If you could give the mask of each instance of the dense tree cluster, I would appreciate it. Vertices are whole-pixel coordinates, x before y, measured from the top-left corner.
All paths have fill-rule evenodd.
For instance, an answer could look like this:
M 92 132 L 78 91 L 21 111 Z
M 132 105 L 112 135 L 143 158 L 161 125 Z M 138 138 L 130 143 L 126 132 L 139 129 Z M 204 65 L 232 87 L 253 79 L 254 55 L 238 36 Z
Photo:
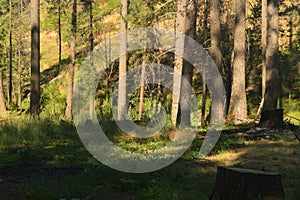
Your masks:
M 19 0 L 0 0 L 0 109 L 1 113 L 17 110 L 21 112 L 29 111 L 36 116 L 41 113 L 65 115 L 67 119 L 72 119 L 72 99 L 74 75 L 85 57 L 90 56 L 90 64 L 94 65 L 93 50 L 98 43 L 106 43 L 107 52 L 107 69 L 101 80 L 96 95 L 86 94 L 90 99 L 90 118 L 92 118 L 94 107 L 101 116 L 112 112 L 108 105 L 113 86 L 119 78 L 118 120 L 126 120 L 126 78 L 126 72 L 141 63 L 152 62 L 170 65 L 174 68 L 173 87 L 173 95 L 161 85 L 142 85 L 141 89 L 129 98 L 129 111 L 134 119 L 145 120 L 152 104 L 163 105 L 170 116 L 171 124 L 176 125 L 180 116 L 188 120 L 182 123 L 190 125 L 195 117 L 190 112 L 191 91 L 185 90 L 180 78 L 176 77 L 177 73 L 182 74 L 200 97 L 198 99 L 202 106 L 196 118 L 202 118 L 201 123 L 204 127 L 210 114 L 208 107 L 213 99 L 207 95 L 205 71 L 202 77 L 197 76 L 192 64 L 175 54 L 163 52 L 159 49 L 146 49 L 122 55 L 119 60 L 110 60 L 111 50 L 110 37 L 116 33 L 139 27 L 167 28 L 188 35 L 207 49 L 221 73 L 226 90 L 227 98 L 216 107 L 220 117 L 226 114 L 229 121 L 236 124 L 245 122 L 250 118 L 263 111 L 281 108 L 285 99 L 299 98 L 300 82 L 299 78 L 300 64 L 299 58 L 300 46 L 300 3 L 296 0 L 252 0 L 248 1 L 242 0 L 201 0 L 153 1 L 131 0 L 85 1 L 37 0 L 33 1 Z M 126 51 L 127 41 L 125 34 L 121 34 L 120 51 Z M 181 48 L 186 45 L 184 41 L 176 41 L 175 47 Z M 223 111 L 221 104 L 226 105 Z M 55 106 L 57 102 L 61 106 Z

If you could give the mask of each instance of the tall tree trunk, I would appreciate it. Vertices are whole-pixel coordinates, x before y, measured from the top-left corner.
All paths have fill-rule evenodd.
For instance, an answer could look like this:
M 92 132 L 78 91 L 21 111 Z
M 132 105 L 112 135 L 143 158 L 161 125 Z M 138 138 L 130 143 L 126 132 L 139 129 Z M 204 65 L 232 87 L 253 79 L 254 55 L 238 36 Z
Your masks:
M 61 28 L 61 0 L 58 0 L 58 34 L 59 50 L 59 70 L 61 70 L 62 53 L 62 43 Z
M 206 77 L 206 72 L 205 67 L 203 67 L 202 78 L 202 96 L 201 113 L 201 127 L 205 127 L 206 125 L 206 100 L 207 94 Z M 206 43 L 208 36 L 209 31 L 208 24 L 208 18 L 210 10 L 209 1 L 207 0 L 205 0 L 204 11 L 204 18 L 202 26 L 204 30 L 204 43 Z
M 279 96 L 279 93 L 281 85 L 279 76 L 278 55 L 278 33 L 279 29 L 278 25 L 279 13 L 279 0 L 268 0 L 267 5 L 268 12 L 267 33 L 267 38 L 266 61 L 266 87 L 264 105 L 263 110 L 272 110 L 277 109 L 277 105 Z
M 261 40 L 262 46 L 262 89 L 262 97 L 260 105 L 256 116 L 259 116 L 260 113 L 263 108 L 265 94 L 266 88 L 266 57 L 267 39 L 267 21 L 268 16 L 267 11 L 268 13 L 267 4 L 267 0 L 262 0 L 262 21 L 261 32 L 262 36 Z
M 90 0 L 89 4 L 89 8 L 90 14 L 89 12 L 90 21 L 89 19 L 90 33 L 90 67 L 94 68 L 94 52 L 93 54 L 94 44 L 93 27 L 93 2 L 94 1 Z M 89 105 L 90 103 L 89 110 L 89 117 L 92 121 L 94 117 L 95 104 L 94 99 L 94 94 L 92 91 L 90 95 L 90 100 Z
M 3 87 L 3 80 L 2 69 L 0 72 L 0 114 L 4 114 L 6 112 L 5 99 Z
M 205 93 L 207 93 L 206 80 L 206 67 L 203 67 L 202 78 L 203 83 L 202 86 L 202 97 L 201 114 L 201 127 L 205 127 L 206 125 L 206 120 L 205 116 L 206 110 L 206 98 L 207 94 Z
M 127 28 L 127 23 L 125 19 L 128 13 L 128 0 L 121 0 L 121 6 L 120 10 L 121 14 L 120 30 L 121 34 L 120 43 L 120 52 L 121 52 L 119 64 L 119 81 L 118 102 L 118 120 L 125 120 L 126 118 L 126 98 L 127 94 L 126 85 L 126 81 L 127 61 L 127 57 L 126 53 L 127 49 L 127 32 L 126 34 Z
M 191 105 L 192 85 L 193 69 L 193 65 L 185 60 L 184 59 L 183 72 L 183 77 L 188 81 L 186 82 L 182 82 L 181 89 L 180 105 L 182 118 L 183 121 L 181 123 L 187 126 L 191 126 L 191 117 L 190 119 L 191 111 Z M 187 11 L 184 33 L 188 36 L 194 39 L 196 38 L 196 21 L 197 11 L 196 4 L 197 6 L 196 0 L 189 0 L 188 3 L 186 13 Z M 185 46 L 191 47 L 189 44 L 185 43 Z
M 40 1 L 38 0 L 32 0 L 31 3 L 31 83 L 30 104 L 30 111 L 32 115 L 38 115 L 40 111 L 40 16 L 39 7 Z
M 141 75 L 140 92 L 140 97 L 139 108 L 138 119 L 141 120 L 142 120 L 143 106 L 144 97 L 144 93 L 145 83 L 144 85 L 145 79 L 145 60 L 143 60 L 142 67 Z M 145 50 L 144 53 L 146 53 Z
M 219 0 L 211 0 L 210 11 L 210 20 L 211 42 L 210 53 L 217 67 L 219 68 L 220 72 L 222 72 L 222 55 L 220 47 L 221 33 L 221 27 L 220 22 L 221 24 L 220 11 L 220 5 Z
M 9 7 L 10 19 L 9 36 L 9 72 L 8 89 L 8 104 L 9 108 L 12 101 L 12 61 L 13 59 L 12 50 L 13 52 L 12 47 L 13 49 L 12 44 L 12 21 L 13 23 L 12 14 L 12 0 L 9 0 Z
M 267 11 L 267 0 L 262 0 L 262 40 L 261 38 L 262 42 L 262 97 L 264 97 L 266 88 L 266 55 L 267 37 Z
M 293 16 L 291 13 L 289 21 L 289 33 L 290 31 L 289 36 L 289 49 L 292 50 L 293 48 Z
M 66 104 L 67 102 L 66 111 L 66 116 L 70 121 L 72 118 L 72 102 L 73 94 L 74 74 L 75 67 L 76 51 L 76 39 L 77 19 L 77 0 L 73 0 L 72 17 L 71 39 L 70 50 L 70 62 L 68 70 L 68 76 L 67 91 L 67 95 Z
M 236 0 L 236 6 L 235 25 L 234 48 L 233 74 L 231 101 L 233 120 L 234 123 L 237 124 L 242 123 L 247 117 L 247 104 L 246 100 L 245 81 L 245 64 L 246 42 L 245 44 L 246 39 L 245 34 L 246 34 L 245 29 L 245 20 L 246 0 Z
M 187 126 L 190 126 L 191 96 L 192 92 L 191 88 L 192 84 L 193 70 L 193 65 L 190 63 L 184 60 L 181 56 L 176 54 L 175 57 L 175 61 L 173 81 L 173 86 L 172 109 L 172 124 L 175 125 L 178 120 L 179 104 L 180 101 L 180 108 L 181 118 L 185 121 L 181 121 L 181 123 Z M 189 1 L 183 0 L 177 1 L 176 32 L 184 34 L 194 39 L 196 35 L 196 18 L 197 12 L 196 5 L 196 1 L 193 0 Z M 181 49 L 184 50 L 186 44 L 184 38 L 176 38 L 175 48 L 177 52 Z M 188 81 L 181 81 L 181 74 L 186 80 Z
M 179 55 L 178 54 L 180 53 L 179 50 L 184 49 L 184 38 L 179 38 L 176 34 L 175 49 L 175 63 L 174 67 L 173 84 L 172 104 L 171 117 L 171 121 L 174 127 L 175 125 L 176 127 L 179 109 L 179 105 L 181 89 L 181 78 L 183 66 L 183 58 Z M 184 33 L 185 24 L 186 16 L 186 8 L 187 4 L 186 0 L 178 0 L 177 3 L 176 28 L 175 26 L 176 32 Z
M 18 105 L 20 112 L 22 109 L 22 69 L 22 60 L 21 53 L 22 43 L 21 38 L 22 40 L 21 34 L 22 36 L 22 29 L 20 24 L 19 27 L 19 34 L 18 38 L 19 42 L 18 55 L 18 71 L 19 75 L 18 86 Z M 22 18 L 22 14 L 23 4 L 22 0 L 19 0 L 19 22 L 21 23 Z
M 214 61 L 220 72 L 221 75 L 222 73 L 222 55 L 220 47 L 221 33 L 221 27 L 220 22 L 221 24 L 220 11 L 220 4 L 219 0 L 211 0 L 210 9 L 210 21 L 211 41 L 210 54 Z M 218 95 L 216 94 L 215 98 L 212 98 L 212 101 L 216 102 L 214 108 L 213 108 L 216 114 L 212 117 L 211 121 L 211 125 L 219 125 L 222 121 L 224 117 L 224 110 L 222 110 L 224 106 L 223 97 L 217 97 Z M 222 88 L 222 86 L 218 85 L 215 86 L 218 88 Z

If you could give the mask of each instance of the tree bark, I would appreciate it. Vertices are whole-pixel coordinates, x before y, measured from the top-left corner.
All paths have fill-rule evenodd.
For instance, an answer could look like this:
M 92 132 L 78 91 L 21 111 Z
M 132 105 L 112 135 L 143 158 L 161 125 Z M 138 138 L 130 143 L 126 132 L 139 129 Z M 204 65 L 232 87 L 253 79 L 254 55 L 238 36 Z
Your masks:
M 266 56 L 267 38 L 267 16 L 268 18 L 267 11 L 268 13 L 267 6 L 267 0 L 262 0 L 262 36 L 261 40 L 262 46 L 262 98 L 264 98 L 266 87 Z
M 220 11 L 220 4 L 219 0 L 211 0 L 210 11 L 210 21 L 211 41 L 210 54 L 212 57 L 217 67 L 219 68 L 221 74 L 222 70 L 222 55 L 220 47 L 221 33 L 221 27 L 220 22 L 221 24 Z
M 31 3 L 31 84 L 30 105 L 30 111 L 32 115 L 39 115 L 40 109 L 40 16 L 39 7 L 40 1 L 38 0 L 32 0 Z
M 204 68 L 203 66 L 202 79 L 202 96 L 201 113 L 201 127 L 205 127 L 206 125 L 206 100 L 207 94 L 206 77 L 206 70 L 205 70 L 207 66 L 205 66 Z M 207 41 L 208 37 L 209 30 L 208 25 L 208 18 L 210 10 L 209 1 L 207 0 L 205 0 L 204 5 L 204 16 L 202 27 L 203 27 L 204 35 L 204 43 Z
M 128 13 L 128 0 L 121 0 L 121 6 L 120 11 L 121 16 L 120 29 L 121 34 L 120 43 L 120 49 L 121 55 L 120 53 L 119 70 L 119 78 L 118 105 L 118 120 L 125 120 L 126 118 L 126 110 L 127 112 L 126 103 L 127 96 L 126 83 L 127 59 L 127 54 L 126 56 L 127 48 L 127 32 L 126 34 L 127 28 L 127 23 L 125 19 Z
M 62 43 L 61 28 L 61 0 L 58 0 L 58 34 L 59 50 L 59 70 L 61 70 L 62 54 Z
M 4 114 L 6 111 L 5 99 L 3 87 L 3 78 L 2 71 L 0 71 L 0 114 Z
M 202 84 L 202 97 L 201 114 L 201 127 L 205 127 L 206 125 L 206 115 L 205 117 L 206 109 L 206 99 L 207 93 L 206 95 L 207 90 L 206 83 L 206 67 L 203 67 L 202 78 L 203 83 Z
M 236 0 L 236 7 L 235 26 L 234 49 L 233 73 L 233 75 L 231 101 L 233 120 L 234 123 L 237 124 L 241 123 L 247 119 L 247 108 L 245 84 L 245 61 L 246 45 L 245 40 L 246 42 L 245 22 L 246 0 Z
M 176 35 L 175 50 L 176 51 L 175 58 L 175 62 L 173 80 L 172 110 L 171 116 L 172 124 L 175 126 L 178 121 L 179 113 L 181 118 L 185 120 L 181 122 L 188 127 L 190 124 L 190 117 L 191 95 L 191 88 L 193 72 L 193 66 L 182 58 L 180 55 L 183 55 L 186 44 L 184 38 L 179 38 Z M 176 32 L 187 35 L 194 39 L 195 39 L 196 29 L 196 2 L 193 0 L 191 1 L 181 0 L 177 2 L 176 30 Z M 181 78 L 182 74 L 187 81 L 188 82 L 182 82 Z M 180 108 L 178 107 L 180 102 Z
M 221 24 L 220 11 L 220 4 L 219 0 L 212 0 L 210 6 L 210 21 L 211 41 L 210 54 L 219 70 L 220 74 L 222 74 L 222 55 L 220 47 L 221 33 L 221 27 L 220 22 Z M 224 117 L 224 110 L 222 110 L 224 107 L 223 97 L 221 97 L 217 94 L 213 95 L 212 93 L 212 101 L 215 102 L 213 109 L 215 114 L 211 118 L 211 122 L 210 120 L 212 126 L 216 126 L 220 125 L 223 121 Z M 222 86 L 218 84 L 216 84 L 214 90 L 211 92 L 215 91 L 218 91 Z M 220 83 L 223 81 L 216 81 L 216 83 Z M 227 104 L 227 100 L 225 103 Z M 212 109 L 211 112 L 212 114 Z
M 191 111 L 191 103 L 192 87 L 193 69 L 193 65 L 185 60 L 184 59 L 183 66 L 183 78 L 188 81 L 182 82 L 181 89 L 182 93 L 180 97 L 180 104 L 182 120 L 181 123 L 186 126 L 190 126 L 191 124 L 191 117 L 190 119 Z M 188 1 L 187 8 L 186 13 L 187 11 L 184 33 L 191 38 L 195 39 L 196 37 L 196 24 L 197 10 L 196 5 L 197 5 L 195 0 L 190 0 L 192 1 Z M 194 48 L 186 42 L 185 43 L 185 48 Z M 189 49 L 190 52 L 193 52 L 192 49 Z
M 12 101 L 12 72 L 13 66 L 12 68 L 13 62 L 13 57 L 12 52 L 13 54 L 12 39 L 12 25 L 13 21 L 12 16 L 12 1 L 10 0 L 9 3 L 9 9 L 10 19 L 9 36 L 9 71 L 8 88 L 8 104 L 9 108 Z
M 71 39 L 70 50 L 70 62 L 68 70 L 67 96 L 66 103 L 67 103 L 66 110 L 66 115 L 67 119 L 71 120 L 72 118 L 72 102 L 73 94 L 74 74 L 75 65 L 76 53 L 76 39 L 77 19 L 77 0 L 73 0 L 72 17 Z
M 140 96 L 139 107 L 138 120 L 142 120 L 143 106 L 144 97 L 144 93 L 145 83 L 144 85 L 145 79 L 145 60 L 143 60 L 142 67 L 140 83 Z M 145 50 L 144 53 L 146 53 Z
M 264 105 L 263 110 L 272 110 L 277 109 L 277 105 L 279 97 L 279 93 L 281 85 L 279 76 L 278 57 L 278 34 L 279 28 L 278 24 L 279 14 L 279 0 L 268 0 L 267 4 L 268 8 L 268 13 L 267 34 L 267 38 L 266 61 L 266 88 L 264 100 Z
M 94 68 L 94 52 L 93 54 L 94 47 L 94 43 L 93 26 L 93 0 L 90 0 L 89 5 L 89 12 L 90 10 L 89 16 L 90 36 L 90 67 Z M 91 91 L 90 98 L 89 105 L 90 103 L 89 110 L 89 116 L 90 120 L 94 121 L 94 112 L 95 108 L 94 93 L 92 92 Z
M 23 72 L 22 61 L 21 51 L 22 45 L 22 29 L 20 24 L 19 26 L 19 36 L 18 40 L 19 45 L 18 50 L 18 71 L 19 75 L 18 79 L 18 105 L 20 112 L 22 109 L 22 70 Z M 22 18 L 23 3 L 22 0 L 19 0 L 19 4 L 18 2 L 19 8 L 19 22 L 21 22 Z
M 256 199 L 269 200 L 284 200 L 284 192 L 283 188 L 280 174 L 266 172 L 247 169 L 235 168 L 218 167 L 218 169 L 215 188 L 209 199 L 212 200 L 252 200 Z
M 274 110 L 268 110 L 262 111 L 261 115 L 260 124 L 258 124 L 262 127 L 263 127 L 271 129 L 281 129 L 283 126 L 283 109 L 278 109 Z

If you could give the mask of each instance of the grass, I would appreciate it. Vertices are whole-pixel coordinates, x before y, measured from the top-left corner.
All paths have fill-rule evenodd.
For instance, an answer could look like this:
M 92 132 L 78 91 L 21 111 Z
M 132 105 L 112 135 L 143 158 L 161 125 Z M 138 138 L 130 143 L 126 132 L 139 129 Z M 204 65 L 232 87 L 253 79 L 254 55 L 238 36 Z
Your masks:
M 284 102 L 284 110 L 285 114 L 284 116 L 285 120 L 290 122 L 291 123 L 295 125 L 300 126 L 300 104 L 299 102 L 295 100 L 291 100 L 285 99 Z
M 220 139 L 210 155 L 204 159 L 198 160 L 198 154 L 202 143 L 201 134 L 194 141 L 192 145 L 181 158 L 166 168 L 153 172 L 142 174 L 132 174 L 116 171 L 102 164 L 89 154 L 80 141 L 72 124 L 61 120 L 53 121 L 49 119 L 42 119 L 36 120 L 24 117 L 16 117 L 8 121 L 1 122 L 0 129 L 0 193 L 7 195 L 2 198 L 25 199 L 144 199 L 148 200 L 153 199 L 207 199 L 213 190 L 217 166 L 233 166 L 281 173 L 287 200 L 300 199 L 300 145 L 291 131 L 285 131 L 263 135 L 259 137 L 245 137 L 234 135 L 222 135 Z M 121 147 L 140 152 L 160 148 L 170 140 L 164 134 L 148 141 L 133 140 L 120 133 L 110 137 Z M 112 132 L 116 130 L 110 125 Z

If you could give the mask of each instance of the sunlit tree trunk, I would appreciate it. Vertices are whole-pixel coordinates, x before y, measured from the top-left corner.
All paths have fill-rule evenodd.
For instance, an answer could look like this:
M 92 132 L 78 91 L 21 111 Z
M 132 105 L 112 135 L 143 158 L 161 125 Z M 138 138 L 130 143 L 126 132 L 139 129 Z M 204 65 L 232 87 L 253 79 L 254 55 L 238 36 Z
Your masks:
M 207 94 L 206 77 L 206 71 L 204 66 L 202 74 L 202 96 L 201 113 L 201 127 L 205 127 L 206 125 L 206 100 Z M 207 0 L 205 0 L 204 14 L 204 18 L 203 22 L 204 22 L 202 26 L 204 30 L 204 42 L 208 41 L 207 40 L 207 34 L 209 33 L 208 22 L 208 18 L 210 10 L 209 1 Z
M 13 61 L 13 57 L 12 52 L 13 52 L 12 45 L 13 47 L 12 40 L 12 21 L 13 23 L 12 14 L 12 0 L 9 0 L 9 9 L 10 19 L 9 36 L 9 70 L 8 87 L 8 103 L 9 107 L 12 101 L 12 69 L 13 69 L 12 65 Z
M 245 64 L 246 42 L 245 44 L 246 39 L 245 22 L 246 0 L 236 0 L 236 8 L 235 25 L 234 48 L 233 74 L 232 88 L 231 101 L 233 120 L 234 123 L 237 124 L 242 123 L 247 117 L 247 104 L 246 100 L 245 81 Z
M 266 55 L 267 37 L 267 11 L 267 0 L 262 0 L 262 31 L 261 29 L 262 35 L 261 41 L 262 45 L 262 98 L 264 97 L 266 88 Z
M 76 39 L 77 19 L 77 0 L 73 0 L 72 17 L 71 39 L 70 50 L 70 62 L 68 70 L 67 92 L 67 97 L 66 101 L 67 105 L 66 110 L 66 116 L 69 120 L 72 119 L 72 102 L 73 94 L 74 74 L 75 67 L 76 51 Z
M 140 92 L 140 97 L 139 108 L 138 119 L 141 120 L 142 120 L 143 106 L 144 97 L 144 93 L 145 83 L 144 85 L 145 79 L 145 60 L 143 60 L 142 67 L 141 75 Z M 145 51 L 144 53 L 146 53 Z
M 94 56 L 93 52 L 94 46 L 93 26 L 93 3 L 92 5 L 93 1 L 91 0 L 90 0 L 89 5 L 89 9 L 90 13 L 89 14 L 90 18 L 89 22 L 90 34 L 90 67 L 93 68 L 94 66 Z M 90 100 L 89 113 L 89 117 L 92 121 L 94 117 L 95 104 L 93 91 L 90 95 Z
M 193 69 L 193 65 L 185 60 L 184 59 L 183 66 L 183 77 L 188 81 L 186 82 L 182 82 L 181 87 L 181 95 L 180 100 L 182 120 L 181 123 L 187 126 L 191 126 L 191 117 L 190 119 L 191 111 L 191 105 L 192 85 Z M 196 19 L 197 15 L 196 0 L 189 0 L 187 5 L 186 12 L 187 12 L 185 24 L 185 28 L 184 33 L 191 38 L 195 39 L 196 37 Z M 186 47 L 188 51 L 193 52 L 190 48 L 194 48 L 190 45 L 186 42 L 185 43 L 185 47 Z
M 220 74 L 222 74 L 222 55 L 220 47 L 221 33 L 221 27 L 220 22 L 221 24 L 220 11 L 220 4 L 219 0 L 211 0 L 210 9 L 210 22 L 211 42 L 211 46 L 209 52 L 219 70 Z M 224 117 L 224 111 L 222 110 L 224 106 L 223 98 L 219 97 L 221 98 L 212 98 L 212 99 L 215 103 L 213 108 L 216 114 L 218 114 L 211 118 L 211 125 L 217 125 L 221 123 L 221 121 Z M 217 88 L 221 88 L 221 85 L 216 85 Z
M 172 105 L 171 115 L 171 119 L 173 126 L 176 126 L 179 109 L 180 94 L 181 86 L 181 78 L 183 66 L 183 58 L 178 55 L 180 49 L 184 50 L 184 39 L 182 38 L 178 38 L 177 34 L 176 36 L 175 47 L 175 63 L 174 67 L 173 84 Z M 178 0 L 177 2 L 177 6 L 176 27 L 176 32 L 179 32 L 184 33 L 186 14 L 186 8 L 187 4 L 186 0 Z
M 219 0 L 211 0 L 210 11 L 210 24 L 211 38 L 211 42 L 210 53 L 216 65 L 220 70 L 221 73 L 222 65 L 222 56 L 220 47 L 221 33 L 221 26 L 220 9 L 220 5 Z
M 259 116 L 262 110 L 263 109 L 266 86 L 266 57 L 267 39 L 267 17 L 268 19 L 267 12 L 267 0 L 262 0 L 262 21 L 261 30 L 262 38 L 261 36 L 262 50 L 262 89 L 262 96 L 260 105 L 258 109 L 256 117 Z
M 21 25 L 22 15 L 23 4 L 22 0 L 19 0 L 19 24 L 20 22 L 19 29 L 19 34 L 18 38 L 19 42 L 18 55 L 18 71 L 19 75 L 18 80 L 18 104 L 19 110 L 22 110 L 22 69 L 23 71 L 22 62 L 21 52 L 22 44 L 21 46 L 22 42 L 21 39 L 23 38 L 21 37 L 22 31 Z
M 277 105 L 279 97 L 280 89 L 281 85 L 279 75 L 278 52 L 278 38 L 279 28 L 278 24 L 279 16 L 279 0 L 268 0 L 267 6 L 268 11 L 267 32 L 267 38 L 266 61 L 266 85 L 265 98 L 263 110 L 272 110 L 277 109 Z
M 61 0 L 58 0 L 58 34 L 59 50 L 59 70 L 61 70 L 62 53 L 62 44 L 61 29 Z
M 4 114 L 6 112 L 5 99 L 3 87 L 3 78 L 2 71 L 0 71 L 0 114 Z
M 178 39 L 176 35 L 175 51 L 176 49 L 175 60 L 174 72 L 173 79 L 173 85 L 172 108 L 172 124 L 175 126 L 178 120 L 179 104 L 180 102 L 181 119 L 185 120 L 180 122 L 188 127 L 190 123 L 191 100 L 191 96 L 192 92 L 191 89 L 193 72 L 193 68 L 192 64 L 184 60 L 180 55 L 180 50 L 184 50 L 186 43 L 183 37 Z M 176 30 L 176 32 L 184 34 L 192 38 L 195 38 L 196 32 L 196 15 L 197 11 L 196 6 L 196 1 L 192 0 L 191 1 L 183 0 L 177 2 Z M 181 74 L 187 80 L 185 83 L 181 79 Z
M 126 119 L 126 97 L 127 93 L 126 88 L 126 81 L 127 61 L 127 57 L 126 53 L 127 47 L 127 33 L 126 35 L 127 27 L 127 23 L 125 19 L 128 13 L 128 0 L 121 0 L 121 6 L 120 10 L 121 14 L 120 30 L 121 34 L 120 43 L 120 50 L 121 52 L 119 64 L 119 81 L 118 102 L 118 120 L 122 120 Z
M 40 4 L 39 0 L 32 0 L 31 3 L 31 83 L 30 104 L 30 111 L 32 115 L 38 115 L 40 111 L 40 19 L 39 4 Z

